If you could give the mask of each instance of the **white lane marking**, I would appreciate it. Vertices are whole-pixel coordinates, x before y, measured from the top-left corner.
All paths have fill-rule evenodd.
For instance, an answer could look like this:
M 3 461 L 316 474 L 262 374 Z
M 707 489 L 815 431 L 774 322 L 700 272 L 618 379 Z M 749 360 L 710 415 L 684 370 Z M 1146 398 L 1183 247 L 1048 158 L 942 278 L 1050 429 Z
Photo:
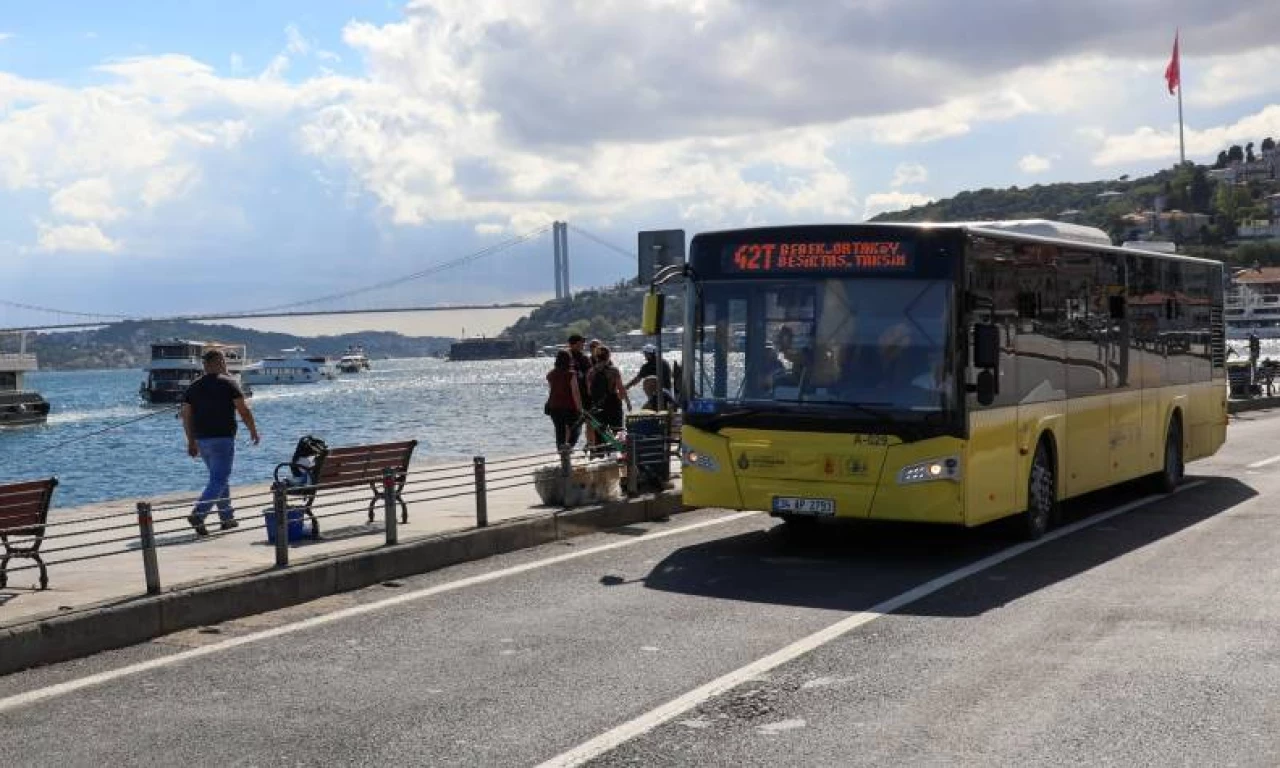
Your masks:
M 1248 469 L 1256 469 L 1280 462 L 1280 454 L 1266 459 L 1246 465 Z
M 234 648 L 328 624 L 392 607 L 573 560 L 735 521 L 760 514 L 756 512 L 739 512 L 725 516 L 548 558 L 406 593 L 374 602 L 350 607 L 282 626 L 188 650 L 164 657 L 95 674 L 47 687 L 0 699 L 0 713 L 150 670 L 166 667 Z
M 1046 544 L 1166 497 L 1158 494 L 1142 498 L 1053 531 L 1038 540 L 1016 545 L 934 579 L 820 630 L 752 663 L 719 677 L 628 722 L 622 724 L 574 748 L 540 764 L 537 768 L 570 768 L 596 758 L 719 695 L 841 637 L 849 632 L 969 577 Z M 1203 485 L 1203 480 L 1182 485 L 1175 493 Z

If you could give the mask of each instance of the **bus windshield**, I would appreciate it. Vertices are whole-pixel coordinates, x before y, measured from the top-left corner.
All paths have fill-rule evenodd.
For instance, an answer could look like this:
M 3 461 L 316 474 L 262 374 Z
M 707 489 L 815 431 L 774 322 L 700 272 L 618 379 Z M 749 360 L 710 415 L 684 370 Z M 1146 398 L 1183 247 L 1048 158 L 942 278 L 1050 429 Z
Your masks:
M 694 388 L 690 414 L 724 413 L 737 409 L 791 411 L 796 409 L 841 411 L 841 417 L 900 419 L 954 409 L 957 397 L 949 339 L 953 284 L 949 280 L 824 278 L 810 279 L 709 281 L 701 285 L 699 324 L 694 341 Z

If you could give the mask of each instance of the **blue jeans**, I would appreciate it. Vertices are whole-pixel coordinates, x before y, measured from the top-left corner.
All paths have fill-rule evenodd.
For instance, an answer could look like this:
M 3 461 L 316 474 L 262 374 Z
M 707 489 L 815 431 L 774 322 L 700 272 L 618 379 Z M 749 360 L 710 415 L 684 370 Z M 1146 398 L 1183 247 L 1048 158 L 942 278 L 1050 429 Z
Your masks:
M 216 506 L 223 521 L 232 520 L 234 513 L 230 500 L 229 478 L 232 470 L 235 444 L 232 437 L 196 439 L 200 455 L 209 471 L 209 480 L 192 514 L 202 521 L 212 507 Z

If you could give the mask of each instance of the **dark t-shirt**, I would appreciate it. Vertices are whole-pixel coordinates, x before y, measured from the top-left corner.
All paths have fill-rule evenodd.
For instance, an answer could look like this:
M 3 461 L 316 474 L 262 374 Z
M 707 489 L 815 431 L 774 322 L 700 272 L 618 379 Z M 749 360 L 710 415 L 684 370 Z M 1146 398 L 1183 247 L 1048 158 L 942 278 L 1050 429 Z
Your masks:
M 640 379 L 650 376 L 658 376 L 657 370 L 656 357 L 652 358 L 646 357 L 645 361 L 641 366 L 637 374 Z M 660 386 L 665 389 L 670 389 L 672 384 L 672 370 L 669 361 L 662 359 L 662 371 L 660 381 Z
M 235 414 L 235 400 L 243 398 L 243 393 L 235 380 L 224 374 L 214 375 L 206 374 L 189 386 L 183 396 L 183 402 L 192 406 L 192 430 L 195 438 L 235 437 L 237 429 Z
M 592 363 L 590 359 L 585 353 L 569 350 L 574 365 L 575 373 L 578 379 L 580 393 L 585 393 L 587 390 L 589 372 L 592 367 Z

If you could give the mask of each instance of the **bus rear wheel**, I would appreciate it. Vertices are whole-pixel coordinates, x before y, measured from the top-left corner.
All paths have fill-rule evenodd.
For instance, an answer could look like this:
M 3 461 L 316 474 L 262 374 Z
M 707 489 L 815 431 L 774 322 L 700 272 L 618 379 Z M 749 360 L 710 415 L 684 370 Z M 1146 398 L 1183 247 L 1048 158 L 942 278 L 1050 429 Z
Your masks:
M 1171 418 L 1166 435 L 1163 466 L 1161 470 L 1155 477 L 1155 490 L 1162 493 L 1172 493 L 1181 482 L 1185 473 L 1185 463 L 1183 455 L 1183 444 L 1181 419 L 1176 415 Z
M 1037 447 L 1028 478 L 1027 507 L 1022 513 L 1013 519 L 1014 531 L 1019 539 L 1030 541 L 1038 539 L 1046 533 L 1055 515 L 1056 499 L 1056 474 L 1050 450 L 1042 440 Z

